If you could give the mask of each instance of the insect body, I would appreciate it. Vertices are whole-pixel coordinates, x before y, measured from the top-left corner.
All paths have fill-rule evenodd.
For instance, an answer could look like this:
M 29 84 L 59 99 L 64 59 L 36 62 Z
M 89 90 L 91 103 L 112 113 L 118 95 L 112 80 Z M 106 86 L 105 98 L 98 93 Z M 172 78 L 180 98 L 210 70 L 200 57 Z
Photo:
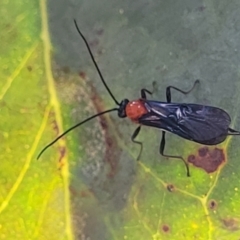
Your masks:
M 182 160 L 186 166 L 187 176 L 190 176 L 188 164 L 183 158 L 182 156 L 168 155 L 164 153 L 165 145 L 165 132 L 170 132 L 188 140 L 207 145 L 215 145 L 224 141 L 228 135 L 240 135 L 240 132 L 230 128 L 231 119 L 225 111 L 219 108 L 197 104 L 179 103 L 171 103 L 171 89 L 186 94 L 190 93 L 199 82 L 199 80 L 195 81 L 191 89 L 187 91 L 182 90 L 173 86 L 168 86 L 166 89 L 166 96 L 167 102 L 163 102 L 147 100 L 146 94 L 152 94 L 153 92 L 146 89 L 141 89 L 141 98 L 137 100 L 131 101 L 124 99 L 119 103 L 114 96 L 105 81 L 92 53 L 87 41 L 79 29 L 75 20 L 74 21 L 75 25 L 78 32 L 85 43 L 91 58 L 94 64 L 102 82 L 111 97 L 118 107 L 107 110 L 94 115 L 71 127 L 42 149 L 37 158 L 39 158 L 45 150 L 51 146 L 70 131 L 90 120 L 99 116 L 110 112 L 117 111 L 120 118 L 125 118 L 127 117 L 139 125 L 133 133 L 131 139 L 135 143 L 140 145 L 140 151 L 137 160 L 139 159 L 142 151 L 142 142 L 137 141 L 135 140 L 141 130 L 141 126 L 145 126 L 154 127 L 162 130 L 162 137 L 159 150 L 160 154 L 166 157 L 178 159 Z

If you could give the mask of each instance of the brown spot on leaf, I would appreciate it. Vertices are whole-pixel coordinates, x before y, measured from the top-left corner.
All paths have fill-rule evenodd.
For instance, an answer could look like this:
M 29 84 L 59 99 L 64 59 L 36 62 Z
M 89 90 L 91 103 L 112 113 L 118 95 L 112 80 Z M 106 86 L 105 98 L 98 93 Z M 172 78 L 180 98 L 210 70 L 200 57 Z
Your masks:
M 51 125 L 57 136 L 59 135 L 59 127 L 56 120 L 55 112 L 53 111 L 52 111 L 49 113 L 49 117 Z
M 191 162 L 195 160 L 195 156 L 193 155 L 189 155 L 188 160 L 188 162 Z
M 220 166 L 224 163 L 226 159 L 225 158 L 224 152 L 222 149 L 216 148 L 216 147 L 212 149 L 208 147 L 203 147 L 198 150 L 198 154 L 196 155 L 190 155 L 188 158 L 188 162 L 193 164 L 196 167 L 204 169 L 207 173 L 211 173 L 216 171 L 219 167 Z
M 170 230 L 169 226 L 165 224 L 162 226 L 163 233 L 164 232 L 169 232 Z
M 119 157 L 121 154 L 121 150 L 118 146 L 117 142 L 115 138 L 111 133 L 112 132 L 109 128 L 107 117 L 106 115 L 100 115 L 99 118 L 101 126 L 105 133 L 105 141 L 106 149 L 104 158 L 107 163 L 108 163 L 110 167 L 110 171 L 108 173 L 108 177 L 114 177 L 117 171 L 118 161 L 119 163 Z M 105 110 L 104 106 L 103 105 L 102 100 L 99 95 L 98 95 L 96 90 L 92 84 L 90 84 L 91 88 L 91 93 L 90 97 L 97 111 L 97 112 L 101 112 Z
M 205 157 L 208 151 L 208 148 L 207 147 L 203 147 L 199 149 L 198 152 L 199 156 L 201 157 Z
M 167 185 L 167 189 L 169 192 L 173 192 L 175 189 L 174 185 L 173 184 L 169 184 Z
M 51 121 L 51 125 L 56 134 L 57 137 L 60 134 L 59 129 L 59 127 L 55 117 L 55 114 L 52 110 L 49 115 L 50 121 Z M 60 154 L 58 161 L 60 165 L 59 164 L 59 169 L 61 169 L 64 164 L 64 162 L 62 160 L 64 157 L 66 153 L 66 147 L 60 146 L 58 149 L 58 150 Z
M 86 78 L 86 73 L 82 71 L 80 71 L 79 74 L 80 77 L 84 79 Z
M 55 119 L 52 121 L 53 129 L 56 133 L 56 135 L 59 135 L 59 127 Z
M 236 231 L 240 229 L 239 223 L 239 219 L 235 218 L 226 218 L 221 220 L 225 228 L 230 231 Z
M 217 202 L 213 199 L 211 199 L 208 204 L 209 208 L 209 209 L 214 210 L 218 209 L 217 208 Z
M 59 150 L 60 154 L 59 161 L 60 163 L 64 157 L 66 152 L 66 148 L 64 147 L 60 147 Z
M 27 66 L 28 71 L 31 72 L 32 70 L 32 66 L 28 65 L 30 66 Z

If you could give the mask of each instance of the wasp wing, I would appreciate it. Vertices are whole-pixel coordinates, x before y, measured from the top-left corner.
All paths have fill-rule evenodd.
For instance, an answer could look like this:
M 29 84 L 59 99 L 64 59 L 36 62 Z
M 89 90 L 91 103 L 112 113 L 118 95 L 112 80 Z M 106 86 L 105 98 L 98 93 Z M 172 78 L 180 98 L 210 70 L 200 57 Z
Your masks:
M 228 134 L 228 131 L 231 120 L 228 114 L 223 110 L 219 108 L 210 106 L 206 106 L 197 104 L 186 104 L 166 103 L 154 101 L 150 101 L 146 100 L 144 104 L 148 111 L 148 113 L 139 118 L 139 123 L 143 125 L 155 127 L 174 133 L 183 138 L 203 144 L 211 145 L 215 145 L 220 143 L 225 140 Z

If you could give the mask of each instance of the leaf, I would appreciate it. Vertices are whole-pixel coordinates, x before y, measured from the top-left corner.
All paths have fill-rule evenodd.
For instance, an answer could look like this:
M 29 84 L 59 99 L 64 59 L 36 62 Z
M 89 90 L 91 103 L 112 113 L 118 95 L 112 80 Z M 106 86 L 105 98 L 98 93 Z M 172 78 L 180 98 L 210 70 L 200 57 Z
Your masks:
M 200 86 L 187 96 L 172 92 L 174 102 L 193 102 L 220 107 L 228 111 L 232 118 L 232 128 L 240 129 L 238 116 L 239 88 L 238 83 L 239 47 L 237 2 L 227 4 L 223 1 L 206 5 L 192 2 L 171 3 L 149 2 L 116 3 L 87 1 L 73 6 L 78 12 L 73 13 L 72 6 L 50 2 L 46 11 L 46 1 L 40 1 L 40 11 L 34 2 L 28 2 L 27 7 L 20 4 L 1 3 L 2 28 L 1 63 L 2 73 L 1 90 L 1 153 L 2 159 L 0 207 L 1 238 L 10 239 L 197 239 L 236 239 L 239 235 L 239 159 L 239 137 L 230 137 L 221 145 L 207 148 L 167 133 L 166 153 L 181 155 L 186 159 L 199 160 L 198 165 L 205 161 L 208 170 L 217 164 L 218 170 L 208 173 L 201 168 L 190 166 L 191 177 L 187 179 L 185 168 L 181 161 L 162 158 L 158 152 L 160 138 L 157 129 L 143 128 L 137 139 L 145 144 L 139 163 L 135 161 L 139 148 L 131 142 L 131 134 L 137 126 L 126 119 L 119 119 L 115 113 L 104 115 L 80 127 L 50 148 L 36 162 L 36 157 L 40 150 L 64 130 L 97 112 L 114 107 L 113 102 L 97 75 L 83 42 L 76 32 L 72 19 L 76 18 L 80 28 L 88 40 L 108 85 L 119 101 L 124 98 L 137 99 L 141 88 L 151 89 L 152 80 L 157 80 L 159 90 L 152 98 L 164 101 L 166 86 L 173 85 L 183 89 L 189 89 L 196 78 L 201 80 Z M 50 42 L 48 23 L 51 31 L 52 49 Z
M 206 148 L 167 133 L 166 153 L 181 155 L 186 159 L 206 160 L 204 168 L 211 173 L 191 165 L 191 178 L 187 178 L 184 166 L 181 161 L 162 158 L 158 153 L 160 137 L 155 129 L 143 128 L 137 140 L 144 142 L 144 147 L 140 162 L 135 162 L 139 148 L 130 142 L 131 134 L 136 127 L 126 119 L 122 120 L 111 114 L 92 121 L 78 129 L 78 137 L 74 140 L 72 153 L 74 164 L 71 168 L 72 177 L 71 183 L 74 219 L 84 217 L 86 225 L 83 231 L 84 235 L 93 239 L 221 239 L 236 238 L 239 234 L 239 188 L 237 146 L 239 137 L 229 138 L 221 145 Z M 92 114 L 85 115 L 86 105 L 95 108 L 98 112 L 113 107 L 114 103 L 103 87 L 84 45 L 73 26 L 72 18 L 77 18 L 79 27 L 89 41 L 100 68 L 111 90 L 119 101 L 124 98 L 137 99 L 141 88 L 151 89 L 152 80 L 158 81 L 159 90 L 153 98 L 164 101 L 165 89 L 167 85 L 173 85 L 185 90 L 190 89 L 195 79 L 199 78 L 202 82 L 191 94 L 185 96 L 173 91 L 172 98 L 175 102 L 195 102 L 201 104 L 217 106 L 227 110 L 233 119 L 232 127 L 239 129 L 238 112 L 238 67 L 237 53 L 233 54 L 234 46 L 239 46 L 235 21 L 236 16 L 235 5 L 222 2 L 212 6 L 208 5 L 204 6 L 198 3 L 144 3 L 116 3 L 112 6 L 91 1 L 85 4 L 79 4 L 75 13 L 70 14 L 70 19 L 58 20 L 52 23 L 52 29 L 58 29 L 58 33 L 52 36 L 56 46 L 62 46 L 56 55 L 59 67 L 72 66 L 78 69 L 80 75 L 83 79 L 79 78 L 78 85 L 86 87 L 90 97 L 85 104 L 81 103 L 87 98 L 82 91 L 78 90 L 74 111 L 66 113 L 67 117 L 73 114 L 74 124 Z M 60 91 L 67 92 L 66 75 Z M 56 10 L 52 15 L 56 16 L 60 14 Z M 84 188 L 79 184 L 83 182 L 87 185 Z M 59 37 L 62 32 L 66 37 Z M 79 226 L 76 220 L 75 226 Z
M 51 70 L 50 53 L 50 40 L 47 27 L 48 23 L 45 1 L 40 1 L 40 10 L 37 2 L 29 1 L 24 6 L 21 2 L 1 2 L 0 10 L 2 18 L 1 25 L 1 75 L 0 97 L 1 105 L 1 167 L 0 182 L 1 186 L 0 205 L 1 239 L 71 239 L 72 237 L 69 213 L 69 205 L 67 176 L 61 179 L 57 164 L 55 152 L 46 153 L 44 161 L 36 161 L 36 156 L 39 144 L 44 142 L 51 138 L 57 127 L 62 132 L 62 119 Z M 42 31 L 42 39 L 39 37 Z M 67 163 L 64 168 L 67 169 Z

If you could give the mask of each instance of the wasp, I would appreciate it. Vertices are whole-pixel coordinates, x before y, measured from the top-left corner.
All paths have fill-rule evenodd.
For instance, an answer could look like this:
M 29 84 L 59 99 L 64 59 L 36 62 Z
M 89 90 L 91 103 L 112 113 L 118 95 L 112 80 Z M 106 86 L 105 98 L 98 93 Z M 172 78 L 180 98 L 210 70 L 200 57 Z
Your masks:
M 231 122 L 231 118 L 227 112 L 217 107 L 203 105 L 190 103 L 171 103 L 171 90 L 177 91 L 183 94 L 187 94 L 191 92 L 200 81 L 196 80 L 190 90 L 185 91 L 173 86 L 168 86 L 166 89 L 166 102 L 155 101 L 147 99 L 147 94 L 152 95 L 153 92 L 146 89 L 141 89 L 141 98 L 134 100 L 124 99 L 120 102 L 117 100 L 108 86 L 98 66 L 88 43 L 78 26 L 76 20 L 74 20 L 75 26 L 80 36 L 84 42 L 100 78 L 107 91 L 117 106 L 117 107 L 95 114 L 71 127 L 64 132 L 42 149 L 37 158 L 38 160 L 43 153 L 43 152 L 72 130 L 97 117 L 110 112 L 117 112 L 119 118 L 128 118 L 138 126 L 131 136 L 131 141 L 141 146 L 137 160 L 140 158 L 143 146 L 141 142 L 137 141 L 136 139 L 142 127 L 145 126 L 157 128 L 162 131 L 162 136 L 159 151 L 162 156 L 169 158 L 181 159 L 184 163 L 186 168 L 187 176 L 190 176 L 189 166 L 182 156 L 170 155 L 164 153 L 166 143 L 165 138 L 166 132 L 170 132 L 188 140 L 202 144 L 209 145 L 216 145 L 222 142 L 230 135 L 240 135 L 240 132 L 229 127 Z

